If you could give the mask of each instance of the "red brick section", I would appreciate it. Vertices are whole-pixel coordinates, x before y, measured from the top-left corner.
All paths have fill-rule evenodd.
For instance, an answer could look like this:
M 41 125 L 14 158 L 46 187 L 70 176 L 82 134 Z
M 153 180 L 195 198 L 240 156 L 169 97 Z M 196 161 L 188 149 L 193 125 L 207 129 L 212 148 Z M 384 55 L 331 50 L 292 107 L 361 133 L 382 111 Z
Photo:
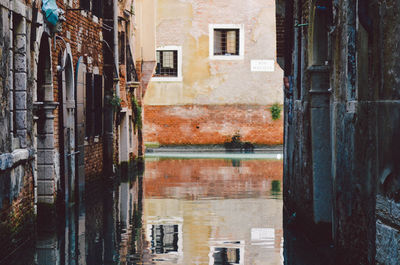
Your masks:
M 157 142 L 163 145 L 209 144 L 222 144 L 230 141 L 232 136 L 238 131 L 241 136 L 241 140 L 250 142 L 254 144 L 258 144 L 275 145 L 283 143 L 283 117 L 277 120 L 272 120 L 269 106 L 247 105 L 195 105 L 173 106 L 150 106 L 146 105 L 144 109 L 144 138 L 145 142 Z
M 102 169 L 103 153 L 103 144 L 100 142 L 96 143 L 93 143 L 89 145 L 85 146 L 85 175 L 86 181 L 90 182 L 94 180 L 93 177 L 99 176 L 102 172 L 103 168 Z
M 182 197 L 187 198 L 223 196 L 224 197 L 241 196 L 251 192 L 253 195 L 257 193 L 264 194 L 272 189 L 272 181 L 281 181 L 283 173 L 283 165 L 282 161 L 274 160 L 254 160 L 240 161 L 240 167 L 235 167 L 232 161 L 221 159 L 197 159 L 189 160 L 185 159 L 177 160 L 168 159 L 157 161 L 147 161 L 144 179 L 144 190 L 146 198 L 157 197 Z M 191 193 L 181 193 L 186 191 Z
M 0 264 L 3 258 L 12 253 L 11 251 L 14 250 L 22 245 L 34 236 L 34 222 L 35 218 L 34 211 L 34 194 L 32 169 L 29 162 L 24 167 L 25 176 L 21 180 L 19 193 L 14 195 L 17 198 L 12 198 L 11 203 L 9 198 L 10 194 L 10 190 L 4 190 L 2 201 L 2 205 L 0 205 Z M 0 174 L 0 178 L 10 178 L 10 172 L 8 171 Z M 6 260 L 4 264 L 8 264 Z

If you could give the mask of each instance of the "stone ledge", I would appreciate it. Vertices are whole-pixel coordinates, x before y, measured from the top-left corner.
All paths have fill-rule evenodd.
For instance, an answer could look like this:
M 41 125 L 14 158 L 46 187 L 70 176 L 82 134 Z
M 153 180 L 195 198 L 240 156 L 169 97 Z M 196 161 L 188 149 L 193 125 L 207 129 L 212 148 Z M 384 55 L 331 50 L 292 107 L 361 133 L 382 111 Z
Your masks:
M 32 149 L 17 149 L 10 153 L 6 153 L 0 154 L 0 169 L 1 171 L 9 169 L 20 163 L 29 159 L 33 158 L 35 151 Z
M 376 260 L 377 264 L 395 265 L 400 263 L 398 263 L 400 257 L 400 235 L 399 231 L 393 228 L 382 223 L 378 219 L 376 226 Z
M 381 195 L 377 195 L 376 200 L 376 214 L 378 219 L 382 219 L 386 221 L 385 223 L 389 222 L 390 223 L 397 227 L 400 227 L 400 203 L 396 203 L 396 202 Z

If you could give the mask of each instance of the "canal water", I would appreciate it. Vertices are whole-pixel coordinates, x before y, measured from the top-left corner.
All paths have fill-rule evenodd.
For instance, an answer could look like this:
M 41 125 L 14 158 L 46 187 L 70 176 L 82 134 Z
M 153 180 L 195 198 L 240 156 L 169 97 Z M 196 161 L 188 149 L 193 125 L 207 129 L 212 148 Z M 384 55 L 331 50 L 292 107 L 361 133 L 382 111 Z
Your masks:
M 161 157 L 153 155 L 145 159 L 144 165 L 140 164 L 122 173 L 118 181 L 99 181 L 86 184 L 86 193 L 84 202 L 68 205 L 65 217 L 54 224 L 57 229 L 38 229 L 38 238 L 31 246 L 27 246 L 19 255 L 7 264 L 63 264 L 74 265 L 129 264 L 234 265 L 276 265 L 284 263 L 283 250 L 284 244 L 282 222 L 282 177 L 283 167 L 282 160 L 259 156 L 207 158 Z

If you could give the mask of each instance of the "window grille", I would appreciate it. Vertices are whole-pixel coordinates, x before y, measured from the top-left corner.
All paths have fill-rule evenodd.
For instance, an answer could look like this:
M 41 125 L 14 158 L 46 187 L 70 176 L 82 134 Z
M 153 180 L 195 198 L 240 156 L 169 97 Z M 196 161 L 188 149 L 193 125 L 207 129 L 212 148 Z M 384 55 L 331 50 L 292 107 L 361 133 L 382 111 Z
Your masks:
M 239 55 L 239 29 L 214 29 L 214 55 Z
M 177 77 L 178 75 L 178 52 L 175 50 L 164 50 L 160 51 L 157 51 L 157 65 L 156 69 L 155 76 L 160 77 Z
M 91 11 L 93 14 L 94 15 L 98 17 L 103 17 L 103 0 L 80 0 L 80 8 L 85 9 L 83 10 Z

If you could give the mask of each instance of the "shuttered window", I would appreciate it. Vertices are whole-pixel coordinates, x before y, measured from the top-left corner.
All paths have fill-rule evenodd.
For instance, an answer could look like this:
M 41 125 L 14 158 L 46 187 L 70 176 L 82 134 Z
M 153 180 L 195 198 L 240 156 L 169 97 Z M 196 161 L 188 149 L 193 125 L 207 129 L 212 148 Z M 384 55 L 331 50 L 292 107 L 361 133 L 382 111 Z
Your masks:
M 101 75 L 94 75 L 94 127 L 94 135 L 102 135 L 103 125 L 103 79 Z
M 91 73 L 87 73 L 86 76 L 86 92 L 85 97 L 86 95 L 85 106 L 85 111 L 86 111 L 85 115 L 86 119 L 85 126 L 85 137 L 89 137 L 93 135 L 93 108 L 93 96 L 94 98 L 93 91 L 93 74 Z
M 86 98 L 85 102 L 86 106 L 85 111 L 86 109 L 85 137 L 98 136 L 102 135 L 103 129 L 103 79 L 101 75 L 94 75 L 91 73 L 86 73 Z

